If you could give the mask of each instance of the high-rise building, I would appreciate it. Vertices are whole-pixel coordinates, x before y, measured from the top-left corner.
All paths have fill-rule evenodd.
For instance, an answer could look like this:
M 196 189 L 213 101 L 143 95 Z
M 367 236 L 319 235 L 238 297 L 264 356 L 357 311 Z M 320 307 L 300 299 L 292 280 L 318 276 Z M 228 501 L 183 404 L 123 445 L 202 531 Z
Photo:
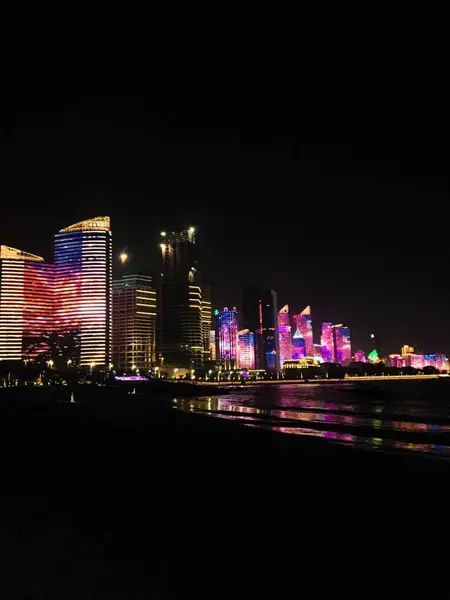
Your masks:
M 202 292 L 200 284 L 195 251 L 195 229 L 191 227 L 177 232 L 161 232 L 161 244 L 163 277 L 161 314 L 162 318 L 162 353 L 165 364 L 189 368 L 203 367 L 206 338 L 203 334 L 203 317 Z
M 327 363 L 331 363 L 335 362 L 335 351 L 333 333 L 333 323 L 329 322 L 323 322 L 322 325 L 321 343 L 322 347 L 322 355 L 323 361 Z
M 49 350 L 48 340 L 53 328 L 53 265 L 44 263 L 42 257 L 27 253 L 17 249 L 2 245 L 0 249 L 0 360 L 37 359 L 39 355 Z
M 238 314 L 236 308 L 229 310 L 226 306 L 223 310 L 215 312 L 216 320 L 217 360 L 228 370 L 238 368 Z
M 209 340 L 210 360 L 212 361 L 216 361 L 216 334 L 215 330 L 210 330 Z
M 255 356 L 254 337 L 254 333 L 246 329 L 238 332 L 238 342 L 239 368 L 246 369 L 255 369 Z
M 296 324 L 297 329 L 301 334 L 305 341 L 306 357 L 314 357 L 314 350 L 313 333 L 312 322 L 311 307 L 307 306 L 300 314 L 294 315 L 294 320 Z
M 350 364 L 352 358 L 351 345 L 351 341 L 350 332 L 349 328 L 342 324 L 338 324 L 333 326 L 333 335 L 335 351 L 335 362 L 344 366 Z
M 77 340 L 74 362 L 81 366 L 108 365 L 111 359 L 112 315 L 112 243 L 109 217 L 95 217 L 72 225 L 61 230 L 55 235 L 54 244 L 55 281 L 54 294 L 54 326 L 58 335 L 69 334 Z
M 130 370 L 134 368 L 145 370 L 149 370 L 156 361 L 155 349 L 156 345 L 156 324 L 157 308 L 156 291 L 152 286 L 152 278 L 146 275 L 138 274 L 125 274 L 119 279 L 113 281 L 113 297 L 112 320 L 113 324 L 112 345 L 113 364 L 116 370 Z
M 408 345 L 404 345 L 401 349 L 401 355 L 412 354 L 414 353 L 414 347 Z
M 360 350 L 356 351 L 355 350 L 354 358 L 355 362 L 363 362 L 363 363 L 367 362 L 366 358 L 366 354 L 364 351 Z
M 324 362 L 322 355 L 322 348 L 321 344 L 314 344 L 314 358 L 317 362 L 321 363 Z
M 202 282 L 201 287 L 202 316 L 203 354 L 204 352 L 204 360 L 216 360 L 211 357 L 210 339 L 210 335 L 212 324 L 212 316 L 211 293 L 211 285 Z
M 289 307 L 287 304 L 278 312 L 278 333 L 280 353 L 280 365 L 282 369 L 284 361 L 292 359 L 292 344 L 291 329 L 289 313 Z
M 243 328 L 248 329 L 255 334 L 255 365 L 257 369 L 267 369 L 280 371 L 280 363 L 278 327 L 277 293 L 273 290 L 264 290 L 255 285 L 251 285 L 244 288 L 242 306 Z
M 306 353 L 305 340 L 300 332 L 297 327 L 292 339 L 292 360 L 298 360 L 306 357 Z

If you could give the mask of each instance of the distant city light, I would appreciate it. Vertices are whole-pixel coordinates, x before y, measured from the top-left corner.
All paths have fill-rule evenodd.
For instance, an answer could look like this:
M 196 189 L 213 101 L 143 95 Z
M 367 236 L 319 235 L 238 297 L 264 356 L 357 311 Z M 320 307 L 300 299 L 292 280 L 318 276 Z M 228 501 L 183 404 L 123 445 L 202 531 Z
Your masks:
M 128 255 L 127 253 L 123 251 L 120 255 L 120 260 L 122 264 L 125 264 L 128 260 Z
M 373 333 L 369 336 L 373 339 L 375 338 L 375 335 Z
M 159 234 L 163 237 L 165 237 L 167 235 L 165 231 L 163 231 Z
M 195 232 L 195 228 L 191 226 L 188 231 L 189 231 L 190 234 L 193 234 Z

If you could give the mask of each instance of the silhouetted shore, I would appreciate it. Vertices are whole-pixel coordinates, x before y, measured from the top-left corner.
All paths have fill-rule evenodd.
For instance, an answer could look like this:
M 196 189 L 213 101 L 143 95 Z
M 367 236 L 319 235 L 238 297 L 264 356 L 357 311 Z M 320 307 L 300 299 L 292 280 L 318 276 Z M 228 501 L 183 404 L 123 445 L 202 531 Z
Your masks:
M 337 446 L 320 441 L 253 429 L 223 420 L 174 411 L 168 402 L 161 399 L 123 403 L 74 403 L 24 399 L 4 400 L 0 395 L 0 447 L 2 459 L 2 491 L 1 510 L 3 575 L 0 586 L 4 598 L 158 598 L 211 597 L 245 597 L 242 586 L 250 585 L 250 596 L 263 590 L 281 594 L 279 578 L 287 579 L 288 542 L 303 543 L 312 514 L 316 533 L 327 513 L 336 523 L 343 516 L 343 500 L 349 502 L 349 489 L 355 494 L 352 500 L 354 513 L 369 506 L 365 488 L 387 499 L 395 486 L 413 477 L 416 482 L 429 476 L 423 473 L 448 473 L 444 463 L 415 456 L 378 454 Z

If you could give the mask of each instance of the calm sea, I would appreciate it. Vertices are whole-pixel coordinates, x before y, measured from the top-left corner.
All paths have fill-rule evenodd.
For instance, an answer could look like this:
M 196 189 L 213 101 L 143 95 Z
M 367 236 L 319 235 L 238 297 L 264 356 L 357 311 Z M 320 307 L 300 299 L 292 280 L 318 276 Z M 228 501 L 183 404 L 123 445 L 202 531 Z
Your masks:
M 229 394 L 219 397 L 174 400 L 174 406 L 181 410 L 202 413 L 217 418 L 232 419 L 241 422 L 243 426 L 269 429 L 286 434 L 315 437 L 329 442 L 365 448 L 377 451 L 426 453 L 450 458 L 450 380 L 437 380 L 415 381 L 369 382 L 323 385 L 311 384 L 243 387 Z

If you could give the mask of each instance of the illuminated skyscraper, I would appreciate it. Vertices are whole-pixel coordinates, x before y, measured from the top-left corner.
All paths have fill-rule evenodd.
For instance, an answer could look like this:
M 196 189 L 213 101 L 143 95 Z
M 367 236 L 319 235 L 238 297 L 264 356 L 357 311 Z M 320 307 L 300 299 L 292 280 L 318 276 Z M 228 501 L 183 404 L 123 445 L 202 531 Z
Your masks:
M 287 304 L 278 312 L 278 331 L 280 354 L 280 366 L 283 366 L 284 361 L 292 359 L 292 347 L 291 328 L 289 314 L 289 307 Z
M 210 360 L 212 361 L 216 361 L 216 334 L 215 330 L 210 330 L 209 338 L 209 342 Z
M 55 277 L 54 298 L 54 327 L 58 334 L 71 334 L 77 341 L 77 351 L 73 361 L 81 366 L 98 365 L 108 365 L 111 359 L 112 315 L 112 243 L 109 217 L 96 217 L 72 225 L 61 230 L 55 235 L 54 244 Z
M 359 350 L 355 352 L 354 357 L 355 362 L 363 362 L 363 363 L 367 362 L 366 358 L 366 354 L 364 351 L 360 350 Z
M 320 363 L 324 362 L 322 354 L 322 349 L 321 344 L 314 344 L 314 359 Z
M 210 335 L 212 324 L 211 288 L 210 284 L 201 283 L 202 320 L 203 349 L 204 356 L 204 360 L 216 360 L 211 357 L 210 339 Z
M 313 335 L 312 322 L 311 307 L 307 306 L 300 314 L 294 315 L 294 320 L 296 324 L 297 329 L 301 334 L 305 341 L 305 348 L 307 357 L 314 357 L 314 348 Z
M 255 285 L 251 285 L 244 288 L 242 305 L 243 327 L 255 333 L 255 364 L 256 368 L 280 371 L 278 324 L 277 293 L 273 290 L 269 289 L 264 290 Z
M 333 326 L 333 335 L 335 351 L 335 362 L 344 366 L 350 364 L 352 357 L 350 332 L 349 328 L 342 324 L 338 324 Z
M 238 368 L 238 314 L 236 308 L 230 310 L 226 307 L 221 311 L 216 311 L 217 349 L 217 360 L 228 370 Z
M 321 343 L 322 349 L 322 357 L 325 362 L 330 363 L 335 362 L 335 353 L 333 333 L 333 324 L 330 322 L 323 322 L 322 325 Z
M 8 360 L 35 359 L 41 354 L 48 350 L 49 346 L 45 336 L 49 337 L 53 327 L 53 265 L 45 264 L 42 257 L 27 253 L 17 249 L 1 245 L 0 250 L 0 360 Z
M 239 368 L 246 369 L 255 369 L 255 357 L 254 338 L 254 334 L 247 329 L 238 332 L 239 362 Z
M 203 367 L 206 339 L 203 333 L 203 316 L 202 293 L 195 253 L 195 229 L 191 227 L 177 232 L 162 232 L 160 246 L 162 254 L 163 281 L 162 294 L 162 353 L 165 364 L 187 368 Z M 210 320 L 207 316 L 205 323 Z
M 293 336 L 292 343 L 292 359 L 297 360 L 306 357 L 306 352 L 305 341 L 302 335 L 297 328 Z
M 126 274 L 117 280 L 113 281 L 113 309 L 112 313 L 113 327 L 112 347 L 113 363 L 116 370 L 131 370 L 134 365 L 136 369 L 149 370 L 156 361 L 155 347 L 156 343 L 156 320 L 157 310 L 156 291 L 152 286 L 152 280 L 149 276 L 138 274 Z
M 414 347 L 408 345 L 404 345 L 401 349 L 401 355 L 412 354 L 414 353 Z

